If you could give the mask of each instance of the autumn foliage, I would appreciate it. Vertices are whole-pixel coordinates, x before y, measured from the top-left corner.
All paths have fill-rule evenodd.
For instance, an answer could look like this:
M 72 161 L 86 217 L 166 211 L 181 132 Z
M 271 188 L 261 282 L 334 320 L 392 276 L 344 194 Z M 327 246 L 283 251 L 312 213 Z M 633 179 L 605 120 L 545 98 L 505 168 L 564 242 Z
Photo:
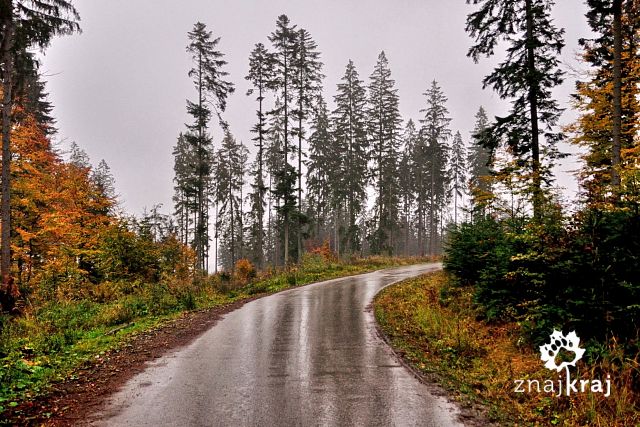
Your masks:
M 53 300 L 105 299 L 104 289 L 122 281 L 139 281 L 143 283 L 156 283 L 162 280 L 188 283 L 193 272 L 193 254 L 169 232 L 159 237 L 146 232 L 140 221 L 113 214 L 116 200 L 104 186 L 91 165 L 82 161 L 65 161 L 52 146 L 46 126 L 38 122 L 34 115 L 19 106 L 15 114 L 19 119 L 13 130 L 12 137 L 12 269 L 19 309 Z M 120 291 L 106 292 L 116 297 Z
M 311 254 L 321 256 L 323 260 L 328 261 L 332 261 L 337 259 L 336 254 L 331 250 L 329 241 L 325 240 L 322 245 L 314 247 L 309 251 Z
M 244 285 L 246 285 L 250 280 L 256 276 L 256 269 L 254 265 L 247 259 L 244 258 L 237 261 L 235 265 L 235 269 L 234 273 L 238 281 Z

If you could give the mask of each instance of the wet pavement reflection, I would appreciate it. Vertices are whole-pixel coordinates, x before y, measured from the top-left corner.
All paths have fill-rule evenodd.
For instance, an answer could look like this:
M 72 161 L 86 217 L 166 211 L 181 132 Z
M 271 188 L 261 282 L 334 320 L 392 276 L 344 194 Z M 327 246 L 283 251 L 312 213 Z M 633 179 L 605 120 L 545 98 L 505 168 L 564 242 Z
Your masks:
M 440 268 L 437 263 L 388 270 L 301 287 L 256 300 L 231 313 L 190 345 L 155 361 L 142 373 L 135 377 L 113 396 L 96 425 L 167 426 L 312 426 L 320 425 L 359 426 L 456 426 L 457 409 L 443 398 L 433 394 L 400 364 L 388 347 L 377 335 L 372 313 L 366 309 L 375 294 L 388 284 Z

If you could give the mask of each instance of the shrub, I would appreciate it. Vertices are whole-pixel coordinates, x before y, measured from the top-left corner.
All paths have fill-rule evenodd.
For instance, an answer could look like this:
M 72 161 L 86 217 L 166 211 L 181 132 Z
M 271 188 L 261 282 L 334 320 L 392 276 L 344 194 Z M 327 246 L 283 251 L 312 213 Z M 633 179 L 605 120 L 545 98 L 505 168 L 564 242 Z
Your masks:
M 336 254 L 331 250 L 330 245 L 328 240 L 325 240 L 321 246 L 314 247 L 309 250 L 310 254 L 321 256 L 324 261 L 335 261 L 337 258 Z
M 491 217 L 484 217 L 473 223 L 465 223 L 456 228 L 451 228 L 447 245 L 445 249 L 444 266 L 447 271 L 454 273 L 461 285 L 472 285 L 478 283 L 484 270 L 491 265 L 504 264 L 511 254 L 511 249 L 502 225 Z
M 612 336 L 622 341 L 630 354 L 635 354 L 639 348 L 640 306 L 640 242 L 637 238 L 640 234 L 640 216 L 626 210 L 610 211 L 587 209 L 575 216 L 568 225 L 556 210 L 552 208 L 541 223 L 531 221 L 520 224 L 509 219 L 497 220 L 487 217 L 451 230 L 444 263 L 447 270 L 455 274 L 459 285 L 474 287 L 474 300 L 489 320 L 509 319 L 519 321 L 526 338 L 538 344 L 545 340 L 552 329 L 577 330 L 583 339 L 594 339 L 605 344 Z
M 329 262 L 323 255 L 315 253 L 305 253 L 303 256 L 301 265 L 302 269 L 306 272 L 320 272 L 325 271 Z
M 184 289 L 178 297 L 178 301 L 181 307 L 187 310 L 193 310 L 197 307 L 196 296 L 194 290 L 190 289 Z
M 294 274 L 288 274 L 286 278 L 287 283 L 289 286 L 293 286 L 296 285 L 297 281 L 296 275 Z
M 239 281 L 241 285 L 245 285 L 252 279 L 256 277 L 256 268 L 248 259 L 244 259 L 244 258 L 237 261 L 235 265 L 235 278 Z
M 481 305 L 484 313 L 489 320 L 503 319 L 513 317 L 520 302 L 518 296 L 518 285 L 510 270 L 512 257 L 517 253 L 516 242 L 517 231 L 510 224 L 497 221 L 490 217 L 485 217 L 472 224 L 464 224 L 450 231 L 444 262 L 445 269 L 456 276 L 459 285 L 466 286 L 475 285 L 475 302 Z

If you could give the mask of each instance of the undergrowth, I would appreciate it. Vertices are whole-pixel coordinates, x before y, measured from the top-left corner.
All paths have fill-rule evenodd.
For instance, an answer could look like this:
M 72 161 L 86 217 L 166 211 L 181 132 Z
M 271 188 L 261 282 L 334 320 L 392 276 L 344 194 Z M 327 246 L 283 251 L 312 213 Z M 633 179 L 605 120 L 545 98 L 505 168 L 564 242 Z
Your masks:
M 51 385 L 71 377 L 76 368 L 100 354 L 121 344 L 134 335 L 178 316 L 186 311 L 216 307 L 252 297 L 257 294 L 271 293 L 295 286 L 395 266 L 428 261 L 423 258 L 404 258 L 374 257 L 344 261 L 311 254 L 306 256 L 302 264 L 283 270 L 272 270 L 256 273 L 251 266 L 240 263 L 235 274 L 221 273 L 209 276 L 195 283 L 176 283 L 170 281 L 150 284 L 125 282 L 106 282 L 96 288 L 91 296 L 79 299 L 75 296 L 67 299 L 59 298 L 54 301 L 29 304 L 21 316 L 0 316 L 0 420 L 4 410 L 18 405 L 21 401 L 33 399 L 46 393 Z
M 558 397 L 544 393 L 515 393 L 515 379 L 557 380 L 556 374 L 543 367 L 538 350 L 522 339 L 523 332 L 516 322 L 488 323 L 479 319 L 477 308 L 473 303 L 473 290 L 467 287 L 450 286 L 450 277 L 443 271 L 403 282 L 385 289 L 375 298 L 375 315 L 380 326 L 392 344 L 414 367 L 436 378 L 465 404 L 480 403 L 486 408 L 489 419 L 499 424 L 535 425 L 598 426 L 631 426 L 640 425 L 639 357 L 631 358 L 625 356 L 622 348 L 613 340 L 607 345 L 598 345 L 594 342 L 582 343 L 587 349 L 586 355 L 577 365 L 574 378 L 605 378 L 608 373 L 613 383 L 611 396 L 605 397 L 599 393 L 581 393 Z

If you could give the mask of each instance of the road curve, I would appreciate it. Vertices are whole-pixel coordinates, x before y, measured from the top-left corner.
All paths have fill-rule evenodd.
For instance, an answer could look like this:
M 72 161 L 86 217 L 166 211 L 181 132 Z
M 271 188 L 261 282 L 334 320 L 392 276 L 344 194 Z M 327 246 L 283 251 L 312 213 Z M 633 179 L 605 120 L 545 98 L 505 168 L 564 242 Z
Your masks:
M 439 264 L 427 264 L 385 270 L 301 287 L 253 301 L 232 312 L 191 344 L 152 362 L 146 370 L 132 379 L 110 399 L 103 411 L 96 415 L 95 426 L 301 426 L 333 425 L 458 426 L 457 409 L 443 398 L 434 395 L 401 365 L 383 341 L 377 336 L 372 312 L 365 310 L 375 294 L 383 287 L 397 281 L 441 268 Z

